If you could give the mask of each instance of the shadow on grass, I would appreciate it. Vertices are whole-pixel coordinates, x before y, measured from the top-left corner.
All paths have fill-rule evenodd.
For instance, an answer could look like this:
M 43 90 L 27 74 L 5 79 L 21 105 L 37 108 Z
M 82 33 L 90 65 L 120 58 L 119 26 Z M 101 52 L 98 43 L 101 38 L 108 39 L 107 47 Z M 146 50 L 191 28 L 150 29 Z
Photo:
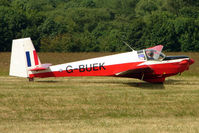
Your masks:
M 56 81 L 50 80 L 46 80 L 44 81 L 35 81 L 33 82 L 44 83 L 60 83 L 64 81 Z
M 168 79 L 166 80 L 165 80 L 164 84 L 172 85 L 176 85 L 183 84 L 181 85 L 186 84 L 187 81 L 186 80 L 182 80 L 181 78 L 181 80 L 177 79 Z
M 165 86 L 163 85 L 183 85 L 187 84 L 187 80 L 183 80 L 181 79 L 182 80 L 176 79 L 169 79 L 165 80 L 165 82 L 161 84 L 162 83 L 158 84 L 159 83 L 155 84 L 146 82 L 133 83 L 129 82 L 130 83 L 124 83 L 126 84 L 133 87 L 136 87 L 144 89 L 155 89 L 153 90 L 158 89 L 165 89 Z
M 164 84 L 155 84 L 144 82 L 140 82 L 134 83 L 131 82 L 127 83 L 122 83 L 132 87 L 136 87 L 142 89 L 157 90 L 164 90 L 165 88 Z
M 75 83 L 79 82 L 77 83 L 88 84 L 105 84 L 109 85 L 112 84 L 120 86 L 122 85 L 126 85 L 131 87 L 135 87 L 138 88 L 143 89 L 158 90 L 165 89 L 165 86 L 163 85 L 177 85 L 181 84 L 179 85 L 187 84 L 187 81 L 185 80 L 172 79 L 168 79 L 162 84 L 154 84 L 146 82 L 141 82 L 143 81 L 139 82 L 131 81 L 124 82 L 126 81 L 111 81 L 107 80 L 103 81 L 97 80 L 96 81 L 92 80 L 88 81 L 89 80 L 71 81 Z M 68 81 L 54 80 L 39 80 L 34 82 L 41 83 L 63 83 Z
M 85 81 L 81 82 L 82 83 L 87 84 L 91 83 L 100 84 L 108 84 L 106 85 L 110 84 L 119 85 L 117 86 L 122 85 L 124 85 L 132 87 L 134 87 L 142 89 L 149 89 L 153 90 L 160 89 L 165 89 L 164 84 L 154 84 L 146 82 L 132 82 L 134 81 L 130 82 L 132 81 L 125 82 L 121 81 L 123 82 L 117 81 L 119 82 L 105 81 L 98 81 L 100 82 L 96 81 L 91 82 L 93 81 L 86 82 L 88 81 L 83 82 Z

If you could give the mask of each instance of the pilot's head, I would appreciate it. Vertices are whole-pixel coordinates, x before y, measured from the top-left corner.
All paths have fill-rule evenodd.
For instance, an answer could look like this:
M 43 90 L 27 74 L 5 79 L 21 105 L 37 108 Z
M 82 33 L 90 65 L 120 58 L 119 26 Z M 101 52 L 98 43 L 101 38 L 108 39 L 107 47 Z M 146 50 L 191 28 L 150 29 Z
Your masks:
M 154 53 L 153 51 L 149 51 L 148 55 L 151 57 L 153 57 Z

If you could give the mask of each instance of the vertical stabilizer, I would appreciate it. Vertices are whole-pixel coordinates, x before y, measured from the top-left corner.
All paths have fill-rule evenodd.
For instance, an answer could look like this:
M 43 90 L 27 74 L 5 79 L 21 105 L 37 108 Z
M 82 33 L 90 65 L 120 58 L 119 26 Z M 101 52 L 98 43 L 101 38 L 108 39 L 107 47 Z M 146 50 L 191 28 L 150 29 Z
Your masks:
M 21 38 L 23 39 L 19 39 L 13 40 L 12 45 L 11 57 L 10 66 L 10 70 L 9 75 L 12 76 L 25 77 L 29 77 L 28 71 L 30 70 L 28 69 L 34 68 L 41 65 L 40 61 L 38 57 L 32 42 L 30 38 Z

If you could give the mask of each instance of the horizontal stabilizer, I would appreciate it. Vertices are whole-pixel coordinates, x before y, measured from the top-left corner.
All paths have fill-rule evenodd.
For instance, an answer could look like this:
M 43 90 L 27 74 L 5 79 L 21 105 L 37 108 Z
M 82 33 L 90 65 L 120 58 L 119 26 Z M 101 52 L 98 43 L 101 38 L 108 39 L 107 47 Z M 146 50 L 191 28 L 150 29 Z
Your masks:
M 40 64 L 42 65 L 28 70 L 33 71 L 40 71 L 45 70 L 49 68 L 49 66 L 53 65 L 51 64 Z

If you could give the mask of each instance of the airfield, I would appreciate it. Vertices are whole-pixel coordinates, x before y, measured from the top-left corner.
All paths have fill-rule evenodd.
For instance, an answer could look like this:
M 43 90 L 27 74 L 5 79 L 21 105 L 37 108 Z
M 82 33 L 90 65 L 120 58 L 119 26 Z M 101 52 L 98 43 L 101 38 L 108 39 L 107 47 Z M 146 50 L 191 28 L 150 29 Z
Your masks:
M 195 60 L 195 63 L 191 66 L 189 71 L 185 72 L 181 75 L 166 78 L 166 82 L 163 84 L 152 84 L 135 79 L 126 78 L 104 77 L 73 77 L 57 78 L 35 79 L 35 82 L 28 82 L 28 79 L 23 78 L 9 77 L 8 74 L 9 69 L 10 53 L 0 53 L 0 130 L 2 133 L 13 132 L 24 132 L 33 133 L 37 132 L 48 133 L 60 132 L 83 133 L 99 133 L 103 132 L 114 133 L 126 133 L 130 132 L 139 133 L 158 133 L 177 132 L 186 133 L 188 132 L 195 133 L 199 132 L 199 62 L 199 53 L 166 53 L 166 55 L 185 55 L 189 56 Z M 47 63 L 58 64 L 112 54 L 114 53 L 39 53 L 39 56 L 42 63 Z

